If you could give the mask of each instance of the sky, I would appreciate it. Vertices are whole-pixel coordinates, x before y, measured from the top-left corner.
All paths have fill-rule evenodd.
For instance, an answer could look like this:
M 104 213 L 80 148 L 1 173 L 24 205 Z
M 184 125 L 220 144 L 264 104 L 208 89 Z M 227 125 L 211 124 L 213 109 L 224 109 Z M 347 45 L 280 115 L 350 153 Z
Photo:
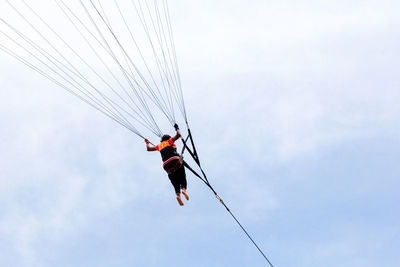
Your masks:
M 212 0 L 196 1 L 169 0 L 188 116 L 202 164 L 213 186 L 274 265 L 285 267 L 352 267 L 399 266 L 400 215 L 398 211 L 400 178 L 400 102 L 399 1 L 262 1 Z M 0 257 L 3 267 L 43 266 L 267 266 L 266 262 L 208 188 L 192 174 L 187 173 L 189 200 L 183 208 L 177 204 L 172 187 L 162 168 L 159 154 L 146 152 L 143 140 L 78 100 L 4 53 L 0 53 L 0 120 L 2 127 L 0 134 Z M 149 136 L 155 143 L 158 137 Z

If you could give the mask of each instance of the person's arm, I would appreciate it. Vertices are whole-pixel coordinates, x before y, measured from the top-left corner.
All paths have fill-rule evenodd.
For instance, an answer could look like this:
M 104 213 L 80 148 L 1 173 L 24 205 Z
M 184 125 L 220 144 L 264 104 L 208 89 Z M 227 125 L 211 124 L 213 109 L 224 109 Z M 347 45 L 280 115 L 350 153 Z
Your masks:
M 181 133 L 179 129 L 179 126 L 175 123 L 174 127 L 176 131 L 176 135 L 173 137 L 172 138 L 173 142 L 175 142 L 177 140 L 181 137 Z
M 147 150 L 148 151 L 157 151 L 156 147 L 152 146 L 150 146 L 150 142 L 146 139 L 145 139 Z

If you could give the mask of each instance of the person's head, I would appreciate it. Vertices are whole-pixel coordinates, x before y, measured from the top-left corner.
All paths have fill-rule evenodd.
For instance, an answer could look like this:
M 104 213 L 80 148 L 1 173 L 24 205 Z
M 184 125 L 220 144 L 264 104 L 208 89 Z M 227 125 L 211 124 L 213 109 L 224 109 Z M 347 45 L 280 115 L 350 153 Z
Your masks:
M 161 142 L 166 141 L 168 141 L 171 137 L 172 136 L 166 134 L 162 136 L 161 141 Z

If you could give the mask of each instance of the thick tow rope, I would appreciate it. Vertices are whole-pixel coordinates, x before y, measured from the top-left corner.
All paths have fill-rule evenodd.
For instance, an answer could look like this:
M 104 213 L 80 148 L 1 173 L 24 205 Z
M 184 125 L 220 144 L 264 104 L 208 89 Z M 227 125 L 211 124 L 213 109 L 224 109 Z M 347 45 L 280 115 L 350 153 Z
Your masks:
M 181 154 L 183 154 L 186 149 L 198 166 L 203 176 L 196 172 L 187 162 L 183 160 L 183 165 L 193 173 L 197 177 L 206 184 L 209 188 L 214 194 L 219 201 L 225 208 L 240 227 L 253 244 L 271 267 L 273 267 L 273 264 L 271 262 L 261 249 L 243 226 L 222 199 L 214 189 L 209 182 L 205 173 L 201 166 L 199 158 L 196 150 L 194 144 L 193 138 L 189 126 L 188 129 L 188 137 L 185 139 L 181 138 L 184 145 Z M 187 145 L 188 139 L 192 145 L 192 150 Z

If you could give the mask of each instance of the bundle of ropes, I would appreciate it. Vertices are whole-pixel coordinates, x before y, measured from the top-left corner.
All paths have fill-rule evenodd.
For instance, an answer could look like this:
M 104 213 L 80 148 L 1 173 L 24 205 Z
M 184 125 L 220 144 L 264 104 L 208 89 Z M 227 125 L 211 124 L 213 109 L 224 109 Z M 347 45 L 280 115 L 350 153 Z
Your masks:
M 187 127 L 188 137 L 183 139 L 183 153 L 186 149 L 198 167 L 198 173 L 186 161 L 184 166 L 205 183 L 235 220 L 271 267 L 269 260 L 212 187 L 205 173 L 202 169 L 188 121 L 183 94 L 168 4 L 167 0 L 127 0 L 123 1 L 111 0 L 107 1 L 97 0 L 47 0 L 37 6 L 37 1 L 5 1 L 6 5 L 1 7 L 0 28 L 0 49 L 76 97 L 135 134 L 144 139 L 143 130 L 160 137 L 164 134 L 162 129 L 183 119 Z

